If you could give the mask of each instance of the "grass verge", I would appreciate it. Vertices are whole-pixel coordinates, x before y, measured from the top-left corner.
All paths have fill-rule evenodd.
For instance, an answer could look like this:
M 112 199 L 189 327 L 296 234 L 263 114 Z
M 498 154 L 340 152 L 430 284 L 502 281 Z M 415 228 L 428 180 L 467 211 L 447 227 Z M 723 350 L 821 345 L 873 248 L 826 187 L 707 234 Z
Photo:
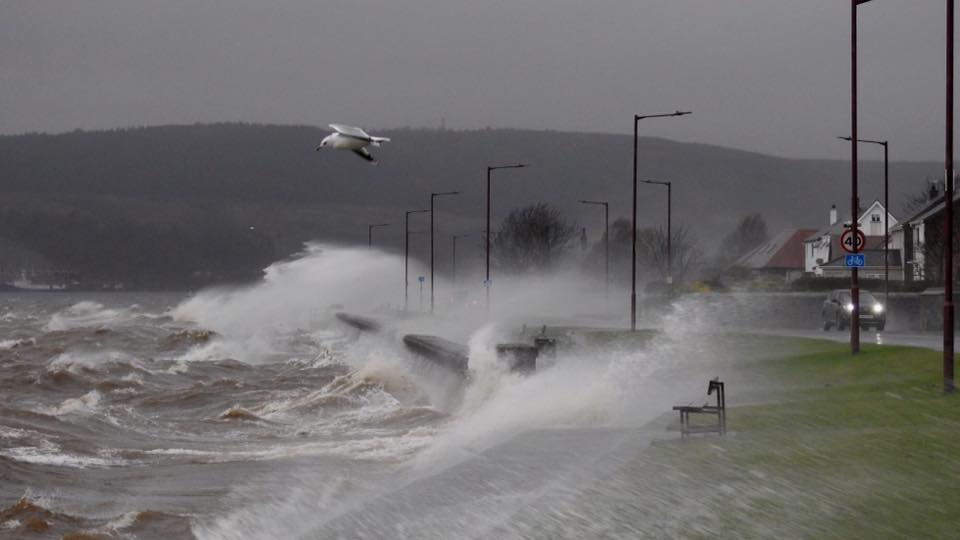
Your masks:
M 743 336 L 745 350 L 753 351 L 739 367 L 750 373 L 753 381 L 767 381 L 775 391 L 757 404 L 728 408 L 728 434 L 658 442 L 624 466 L 624 473 L 589 496 L 588 506 L 607 517 L 594 522 L 607 524 L 598 533 L 611 536 L 706 538 L 960 538 L 960 396 L 942 394 L 941 353 L 919 348 L 864 346 L 861 355 L 851 356 L 846 345 L 816 340 Z M 728 401 L 736 401 L 737 387 L 727 385 Z

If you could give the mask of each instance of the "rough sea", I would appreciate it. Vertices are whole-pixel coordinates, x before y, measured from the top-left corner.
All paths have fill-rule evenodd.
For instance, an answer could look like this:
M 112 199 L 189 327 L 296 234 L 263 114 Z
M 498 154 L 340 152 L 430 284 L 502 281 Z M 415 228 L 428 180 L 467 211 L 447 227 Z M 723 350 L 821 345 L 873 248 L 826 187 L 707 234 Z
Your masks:
M 640 349 L 583 345 L 559 354 L 528 377 L 511 372 L 498 363 L 491 345 L 514 338 L 529 316 L 589 309 L 581 298 L 556 299 L 562 283 L 545 281 L 500 294 L 493 324 L 476 305 L 457 310 L 440 303 L 441 316 L 396 318 L 391 331 L 367 336 L 335 319 L 334 312 L 345 310 L 391 319 L 400 298 L 400 258 L 367 250 L 313 246 L 301 255 L 267 268 L 263 281 L 249 286 L 182 293 L 0 293 L 0 537 L 75 538 L 568 538 L 656 536 L 664 530 L 637 521 L 630 507 L 595 499 L 598 492 L 618 502 L 632 499 L 616 486 L 626 464 L 656 438 L 674 436 L 652 421 L 663 417 L 678 394 L 700 395 L 703 380 L 676 377 L 697 354 L 677 354 L 674 341 Z M 470 346 L 470 374 L 465 380 L 406 352 L 397 337 L 407 332 L 432 333 Z

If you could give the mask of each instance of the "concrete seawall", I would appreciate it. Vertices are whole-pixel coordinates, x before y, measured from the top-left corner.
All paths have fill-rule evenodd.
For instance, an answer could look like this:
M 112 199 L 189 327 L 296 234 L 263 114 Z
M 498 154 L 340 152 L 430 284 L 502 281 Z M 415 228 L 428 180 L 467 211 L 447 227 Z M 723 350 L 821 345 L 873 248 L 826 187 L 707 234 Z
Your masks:
M 403 342 L 409 350 L 429 360 L 433 363 L 460 374 L 466 374 L 468 370 L 469 351 L 466 346 L 435 336 L 410 334 L 403 337 Z
M 373 319 L 342 312 L 335 313 L 336 318 L 352 327 L 356 328 L 362 331 L 379 332 L 383 327 L 382 323 Z
M 434 335 L 414 334 L 403 335 L 402 341 L 407 349 L 432 364 L 448 370 L 462 377 L 469 372 L 469 350 L 467 346 Z M 543 349 L 548 356 L 554 356 L 556 349 L 556 340 L 544 337 L 534 340 L 534 344 L 522 343 L 497 344 L 497 357 L 506 364 L 510 370 L 528 374 L 534 372 L 537 366 L 537 358 Z M 370 318 L 341 312 L 335 314 L 337 319 L 362 332 L 379 333 L 385 329 L 385 324 Z

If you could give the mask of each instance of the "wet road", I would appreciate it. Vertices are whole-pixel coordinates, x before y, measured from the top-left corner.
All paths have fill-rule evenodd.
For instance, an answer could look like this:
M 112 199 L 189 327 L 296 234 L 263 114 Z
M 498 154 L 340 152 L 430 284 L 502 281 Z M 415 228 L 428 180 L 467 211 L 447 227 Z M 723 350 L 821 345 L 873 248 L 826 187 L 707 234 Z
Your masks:
M 889 331 L 879 332 L 872 330 L 861 329 L 861 343 L 867 344 L 912 346 L 942 351 L 942 335 L 937 332 L 893 332 Z M 769 329 L 752 331 L 762 334 L 819 339 L 826 339 L 839 342 L 849 342 L 849 330 L 840 332 L 835 330 L 827 331 L 820 329 Z

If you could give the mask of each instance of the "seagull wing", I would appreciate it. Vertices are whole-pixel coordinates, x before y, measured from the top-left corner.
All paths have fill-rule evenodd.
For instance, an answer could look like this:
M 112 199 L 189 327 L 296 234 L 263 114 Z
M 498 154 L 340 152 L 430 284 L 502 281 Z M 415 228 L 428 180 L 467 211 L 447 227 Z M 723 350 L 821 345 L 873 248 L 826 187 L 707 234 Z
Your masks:
M 328 126 L 342 135 L 349 137 L 368 141 L 372 140 L 371 136 L 362 129 L 358 127 L 339 124 L 331 124 Z
M 352 150 L 355 154 L 368 161 L 374 164 L 378 164 L 376 160 L 369 152 L 366 148 L 361 148 L 356 150 Z

